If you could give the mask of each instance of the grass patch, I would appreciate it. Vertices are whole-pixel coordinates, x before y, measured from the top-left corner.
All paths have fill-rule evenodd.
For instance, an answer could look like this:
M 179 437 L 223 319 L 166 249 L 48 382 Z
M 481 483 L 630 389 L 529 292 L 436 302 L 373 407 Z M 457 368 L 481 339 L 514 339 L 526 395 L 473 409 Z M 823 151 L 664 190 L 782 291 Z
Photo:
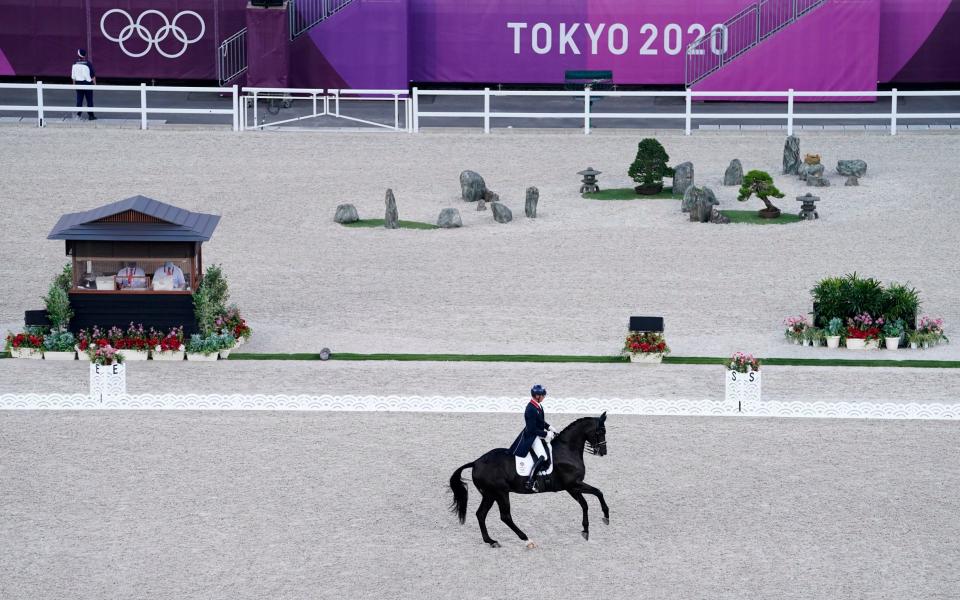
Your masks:
M 594 200 L 641 200 L 664 199 L 680 199 L 672 197 L 672 187 L 665 187 L 662 191 L 655 195 L 640 195 L 635 192 L 634 188 L 624 188 L 608 189 L 593 193 L 586 193 L 582 194 L 582 198 Z
M 9 352 L 6 352 L 0 351 L 0 359 L 4 359 L 12 357 L 11 356 Z
M 367 228 L 384 227 L 385 219 L 362 219 L 354 222 L 342 224 L 347 227 L 358 228 Z M 399 220 L 399 227 L 402 229 L 417 229 L 421 230 L 432 229 L 439 229 L 437 225 L 427 223 L 411 221 Z
M 761 224 L 762 225 L 795 223 L 800 221 L 799 216 L 791 213 L 781 213 L 780 217 L 776 219 L 770 219 L 760 218 L 756 211 L 726 210 L 721 210 L 720 213 L 730 219 L 731 223 Z

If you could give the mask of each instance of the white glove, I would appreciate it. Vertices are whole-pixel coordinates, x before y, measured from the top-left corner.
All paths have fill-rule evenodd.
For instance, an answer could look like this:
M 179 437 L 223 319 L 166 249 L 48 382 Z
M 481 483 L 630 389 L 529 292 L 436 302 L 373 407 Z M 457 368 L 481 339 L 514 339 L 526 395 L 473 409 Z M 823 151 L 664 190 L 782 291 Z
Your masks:
M 546 442 L 548 442 L 548 443 L 552 441 L 556 435 L 555 431 L 549 430 L 546 435 L 545 438 Z

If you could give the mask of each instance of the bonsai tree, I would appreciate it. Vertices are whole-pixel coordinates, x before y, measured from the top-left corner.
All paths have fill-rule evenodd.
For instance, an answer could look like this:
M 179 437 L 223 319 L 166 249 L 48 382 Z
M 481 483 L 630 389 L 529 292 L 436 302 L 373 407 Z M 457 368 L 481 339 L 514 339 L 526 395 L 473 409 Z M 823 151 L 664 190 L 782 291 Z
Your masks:
M 674 170 L 667 165 L 669 157 L 662 145 L 654 138 L 646 138 L 639 143 L 636 156 L 628 171 L 629 176 L 640 185 L 635 188 L 637 193 L 652 195 L 662 191 L 664 176 L 674 176 Z
M 777 218 L 780 214 L 780 210 L 771 203 L 769 197 L 781 198 L 785 195 L 776 188 L 770 175 L 763 171 L 755 170 L 751 170 L 744 176 L 741 188 L 737 197 L 738 201 L 747 201 L 751 196 L 755 195 L 765 204 L 765 208 L 759 211 L 759 216 L 767 218 Z

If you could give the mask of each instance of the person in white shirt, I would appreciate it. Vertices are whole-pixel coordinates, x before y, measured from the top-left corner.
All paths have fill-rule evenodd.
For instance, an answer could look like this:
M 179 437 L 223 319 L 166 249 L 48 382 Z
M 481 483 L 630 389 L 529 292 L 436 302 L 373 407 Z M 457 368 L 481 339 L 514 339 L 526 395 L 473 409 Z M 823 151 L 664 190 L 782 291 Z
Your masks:
M 180 290 L 184 288 L 186 284 L 185 278 L 182 269 L 171 261 L 167 261 L 162 266 L 158 267 L 153 275 L 153 286 L 154 290 L 161 289 Z
M 119 288 L 123 289 L 127 288 L 132 289 L 143 289 L 147 287 L 147 282 L 144 270 L 137 266 L 137 262 L 126 262 L 124 268 L 119 270 L 115 278 Z
M 74 63 L 71 70 L 71 78 L 74 85 L 81 84 L 96 84 L 96 79 L 94 66 L 87 58 L 86 50 L 79 48 L 77 52 L 78 58 Z M 77 108 L 82 107 L 85 98 L 88 109 L 94 106 L 92 89 L 76 90 L 76 104 Z M 93 112 L 88 110 L 87 113 L 90 121 L 98 119 Z M 76 113 L 77 118 L 81 118 L 81 111 Z

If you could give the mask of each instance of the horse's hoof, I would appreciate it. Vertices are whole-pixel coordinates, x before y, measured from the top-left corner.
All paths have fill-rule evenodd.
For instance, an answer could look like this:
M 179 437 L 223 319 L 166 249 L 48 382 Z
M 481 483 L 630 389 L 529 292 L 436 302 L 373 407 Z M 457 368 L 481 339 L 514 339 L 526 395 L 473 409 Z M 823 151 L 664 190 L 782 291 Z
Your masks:
M 602 520 L 604 524 L 609 525 L 610 521 L 608 517 L 603 517 Z
M 491 548 L 499 548 L 502 546 L 497 542 L 494 542 L 490 543 Z
M 535 549 L 538 547 L 537 546 L 533 541 L 529 541 L 526 545 L 526 548 L 529 549 Z
M 589 540 L 589 533 L 586 531 L 582 531 L 584 532 L 581 532 L 582 537 L 586 540 Z

